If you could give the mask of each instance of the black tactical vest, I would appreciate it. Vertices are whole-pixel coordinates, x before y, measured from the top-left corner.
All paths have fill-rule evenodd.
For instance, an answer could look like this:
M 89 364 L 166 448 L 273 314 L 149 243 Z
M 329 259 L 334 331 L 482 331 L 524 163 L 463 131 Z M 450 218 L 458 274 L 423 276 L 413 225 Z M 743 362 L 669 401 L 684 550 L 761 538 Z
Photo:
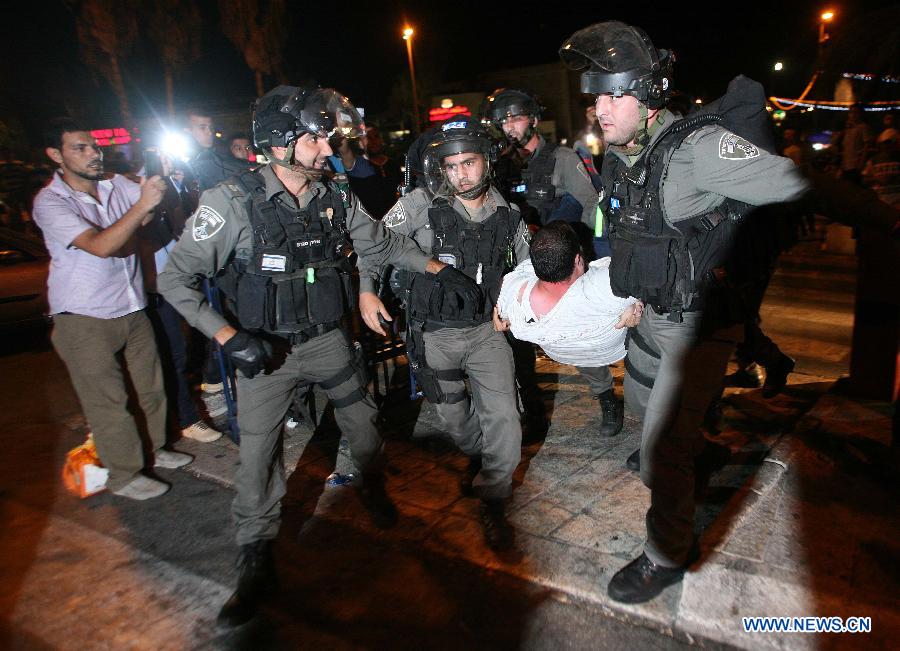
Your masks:
M 728 198 L 712 212 L 675 223 L 665 218 L 661 185 L 673 153 L 691 133 L 708 124 L 721 124 L 724 119 L 717 115 L 703 115 L 677 121 L 667 128 L 662 135 L 645 149 L 640 159 L 630 168 L 617 156 L 610 153 L 605 158 L 602 172 L 603 188 L 600 205 L 611 225 L 610 240 L 612 255 L 610 277 L 613 293 L 619 297 L 635 296 L 661 313 L 668 312 L 670 321 L 680 322 L 682 312 L 702 309 L 706 290 L 713 284 L 715 272 L 728 256 L 738 223 L 753 206 Z
M 265 181 L 259 173 L 247 172 L 236 178 L 237 184 L 244 189 L 253 237 L 252 249 L 247 257 L 234 257 L 223 272 L 219 283 L 242 327 L 251 331 L 262 331 L 284 335 L 307 331 L 317 326 L 338 322 L 354 305 L 351 277 L 353 266 L 348 256 L 350 249 L 345 207 L 339 192 L 330 186 L 323 196 L 313 198 L 302 212 L 296 213 L 265 197 Z
M 535 221 L 542 225 L 548 222 L 550 216 L 561 203 L 562 196 L 557 196 L 556 188 L 552 185 L 552 177 L 556 162 L 555 154 L 558 144 L 546 142 L 540 151 L 530 158 L 525 166 L 518 170 L 512 162 L 506 166 L 502 182 L 504 197 L 510 202 L 519 206 L 523 215 L 530 213 L 535 214 L 535 219 L 525 221 Z
M 454 304 L 450 297 L 446 297 L 433 274 L 410 273 L 408 308 L 408 319 L 431 330 L 441 327 L 471 327 L 491 320 L 493 307 L 497 300 L 503 275 L 515 266 L 514 240 L 520 221 L 519 215 L 507 207 L 498 207 L 495 213 L 481 223 L 470 222 L 458 213 L 446 199 L 440 197 L 429 210 L 428 215 L 433 241 L 431 252 L 434 257 L 453 266 L 475 280 L 483 291 L 484 299 L 480 306 Z

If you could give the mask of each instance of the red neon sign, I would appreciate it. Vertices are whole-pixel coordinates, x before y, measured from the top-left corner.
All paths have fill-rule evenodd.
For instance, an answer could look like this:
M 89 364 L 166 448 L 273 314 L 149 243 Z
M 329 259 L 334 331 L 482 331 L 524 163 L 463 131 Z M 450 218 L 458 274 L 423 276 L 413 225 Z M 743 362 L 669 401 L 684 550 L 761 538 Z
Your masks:
M 121 144 L 126 144 L 132 141 L 132 137 L 128 130 L 124 128 L 114 128 L 112 129 L 102 129 L 92 130 L 91 135 L 97 140 L 97 145 L 102 146 Z
M 450 108 L 433 108 L 429 110 L 429 120 L 432 122 L 440 122 L 452 117 L 463 115 L 467 116 L 471 116 L 471 111 L 465 106 L 454 106 Z

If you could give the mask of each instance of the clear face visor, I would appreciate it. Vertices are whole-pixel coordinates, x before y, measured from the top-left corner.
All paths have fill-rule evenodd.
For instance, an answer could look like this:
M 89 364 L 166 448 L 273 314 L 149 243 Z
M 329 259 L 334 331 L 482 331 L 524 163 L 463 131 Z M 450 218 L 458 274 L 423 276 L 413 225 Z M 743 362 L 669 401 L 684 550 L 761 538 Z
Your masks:
M 483 143 L 475 143 L 470 140 L 458 140 L 430 146 L 423 159 L 423 171 L 427 186 L 432 194 L 437 194 L 443 191 L 453 193 L 454 189 L 444 170 L 444 161 L 447 157 L 459 154 L 469 153 L 481 156 L 484 162 L 484 170 L 483 175 L 479 182 L 483 182 L 490 175 L 490 160 Z
M 321 138 L 341 137 L 346 138 L 358 138 L 366 134 L 362 118 L 357 110 L 347 98 L 333 89 L 317 89 L 311 93 L 303 92 L 298 93 L 287 100 L 280 110 L 293 116 L 300 124 L 304 131 Z

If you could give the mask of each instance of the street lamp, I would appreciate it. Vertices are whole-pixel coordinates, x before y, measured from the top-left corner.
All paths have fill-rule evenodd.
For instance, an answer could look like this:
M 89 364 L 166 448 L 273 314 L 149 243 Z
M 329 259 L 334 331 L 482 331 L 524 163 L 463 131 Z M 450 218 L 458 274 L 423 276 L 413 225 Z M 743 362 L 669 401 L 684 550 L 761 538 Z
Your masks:
M 776 61 L 773 67 L 774 71 L 782 71 L 784 66 L 782 62 L 778 61 L 777 63 Z
M 825 30 L 826 23 L 831 22 L 835 16 L 835 12 L 832 10 L 826 10 L 820 14 L 819 27 L 819 38 L 818 40 L 820 47 L 828 40 L 829 36 Z
M 413 112 L 415 121 L 414 132 L 418 133 L 420 126 L 419 105 L 418 100 L 416 79 L 414 69 L 412 46 L 412 39 L 414 32 L 413 27 L 407 26 L 402 30 L 402 38 L 406 42 L 408 58 L 408 62 L 412 88 Z

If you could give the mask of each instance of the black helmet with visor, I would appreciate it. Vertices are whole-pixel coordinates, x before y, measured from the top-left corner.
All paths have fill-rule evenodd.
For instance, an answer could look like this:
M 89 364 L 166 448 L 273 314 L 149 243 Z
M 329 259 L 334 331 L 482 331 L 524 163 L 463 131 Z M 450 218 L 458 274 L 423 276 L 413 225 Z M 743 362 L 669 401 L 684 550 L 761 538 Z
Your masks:
M 449 120 L 442 125 L 427 146 L 423 159 L 423 170 L 429 190 L 434 194 L 453 192 L 443 169 L 443 160 L 449 156 L 465 153 L 476 153 L 484 156 L 485 166 L 484 176 L 476 187 L 459 194 L 464 198 L 473 198 L 466 195 L 479 196 L 489 181 L 492 167 L 497 157 L 497 145 L 488 132 L 473 118 L 466 116 L 459 116 Z
M 671 83 L 672 53 L 655 47 L 649 37 L 642 29 L 616 21 L 607 21 L 594 24 L 575 33 L 565 41 L 559 51 L 560 57 L 566 65 L 575 70 L 583 70 L 581 77 L 581 92 L 590 94 L 631 95 L 651 110 L 661 108 L 665 103 Z
M 254 106 L 252 125 L 254 143 L 258 148 L 289 147 L 302 135 L 309 133 L 321 138 L 340 136 L 348 138 L 357 138 L 364 135 L 363 121 L 358 111 L 347 98 L 331 88 L 301 88 L 290 86 L 278 86 L 258 99 Z
M 486 98 L 482 104 L 481 111 L 482 120 L 486 120 L 498 126 L 508 117 L 523 115 L 531 116 L 539 119 L 541 115 L 541 106 L 535 97 L 523 90 L 507 88 L 498 88 Z

